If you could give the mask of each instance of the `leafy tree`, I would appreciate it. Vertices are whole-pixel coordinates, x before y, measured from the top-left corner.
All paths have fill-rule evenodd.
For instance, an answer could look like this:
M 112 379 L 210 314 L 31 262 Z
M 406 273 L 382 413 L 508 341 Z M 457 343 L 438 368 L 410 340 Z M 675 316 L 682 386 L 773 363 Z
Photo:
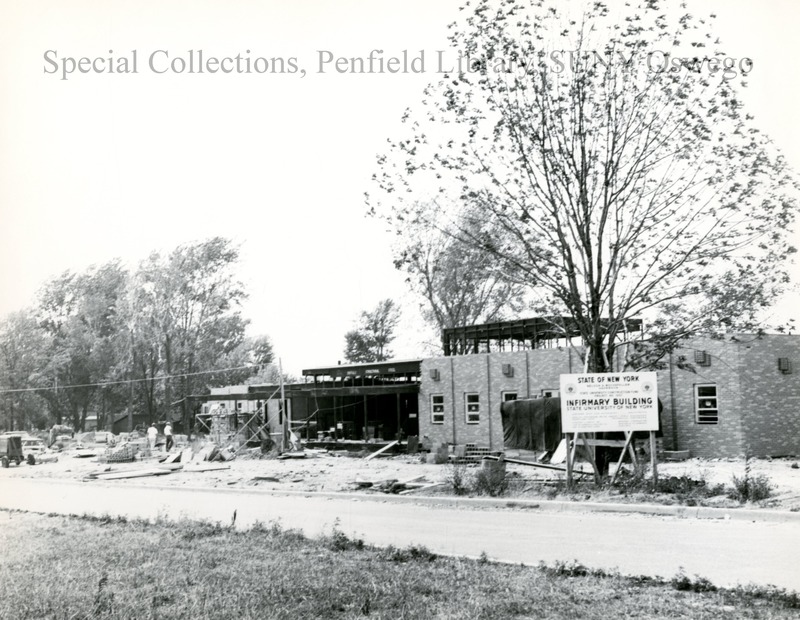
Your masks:
M 654 362 L 681 338 L 697 333 L 761 329 L 759 311 L 768 306 L 789 282 L 787 257 L 795 251 L 786 238 L 796 215 L 796 183 L 786 163 L 746 113 L 739 95 L 752 64 L 726 56 L 708 21 L 662 9 L 657 0 L 612 5 L 592 1 L 576 14 L 572 3 L 481 0 L 465 10 L 465 19 L 452 26 L 451 43 L 464 62 L 427 91 L 417 114 L 410 110 L 403 119 L 408 129 L 379 160 L 377 179 L 382 192 L 370 198 L 371 209 L 394 222 L 417 222 L 449 232 L 464 246 L 490 253 L 509 281 L 526 285 L 540 314 L 569 316 L 585 347 L 587 371 L 611 371 L 616 354 L 632 368 Z M 655 351 L 623 346 L 631 340 L 627 328 L 631 318 L 645 318 Z
M 37 375 L 45 360 L 45 341 L 44 336 L 32 315 L 29 311 L 25 310 L 8 315 L 0 324 L 0 389 L 3 393 L 0 399 L 0 427 L 10 430 L 24 429 L 30 426 L 46 426 L 47 418 L 42 413 L 44 403 L 35 391 L 27 391 L 35 382 Z
M 48 340 L 49 360 L 42 369 L 39 379 L 41 387 L 72 386 L 64 390 L 49 389 L 40 393 L 50 405 L 51 413 L 56 423 L 61 423 L 65 411 L 74 428 L 82 431 L 98 390 L 98 384 L 114 378 L 108 373 L 116 367 L 119 350 L 116 344 L 122 326 L 119 308 L 126 289 L 128 274 L 117 260 L 98 267 L 94 266 L 82 274 L 67 272 L 47 283 L 39 295 L 38 320 Z M 104 406 L 106 394 L 102 393 Z
M 399 321 L 400 313 L 396 304 L 390 299 L 386 299 L 379 302 L 372 311 L 362 311 L 357 328 L 345 334 L 346 345 L 344 353 L 345 359 L 351 363 L 363 363 L 384 361 L 390 358 L 393 352 L 388 348 L 395 335 L 395 330 Z
M 130 305 L 133 360 L 137 361 L 137 377 L 145 380 L 141 385 L 152 389 L 160 375 L 163 380 L 163 409 L 148 408 L 148 418 L 153 419 L 158 415 L 167 414 L 180 397 L 193 393 L 198 374 L 225 367 L 219 364 L 243 342 L 247 320 L 242 317 L 240 306 L 246 295 L 243 285 L 234 277 L 234 269 L 239 257 L 238 249 L 228 240 L 217 237 L 202 242 L 180 246 L 166 256 L 154 253 L 142 263 L 135 277 Z M 177 385 L 172 381 L 176 374 L 182 378 Z
M 498 264 L 491 253 L 486 252 L 477 246 L 462 243 L 458 238 L 458 228 L 452 233 L 424 225 L 411 226 L 404 222 L 398 233 L 401 242 L 395 251 L 395 267 L 406 272 L 408 285 L 424 299 L 422 310 L 423 318 L 439 332 L 448 328 L 496 321 L 520 311 L 523 306 L 523 286 L 508 280 L 498 269 Z M 462 222 L 462 226 L 469 226 L 470 219 Z

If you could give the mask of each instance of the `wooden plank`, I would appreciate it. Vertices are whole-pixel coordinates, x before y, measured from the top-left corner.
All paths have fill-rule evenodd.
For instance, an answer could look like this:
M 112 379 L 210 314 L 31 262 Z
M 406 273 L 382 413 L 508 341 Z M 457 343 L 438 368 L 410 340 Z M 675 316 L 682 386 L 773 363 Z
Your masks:
M 655 432 L 651 430 L 649 434 L 649 438 L 651 457 L 651 465 L 653 474 L 653 478 L 654 486 L 658 484 L 657 457 L 656 453 L 657 449 Z
M 592 466 L 597 484 L 601 484 L 602 478 L 601 473 L 598 468 L 595 460 L 595 456 L 589 444 L 589 438 L 587 438 L 585 434 L 581 434 L 582 441 L 584 445 L 586 456 Z
M 134 470 L 123 472 L 115 472 L 99 474 L 94 478 L 98 480 L 111 480 L 133 478 L 153 476 L 164 475 L 171 473 L 172 470 L 160 468 L 151 468 L 153 469 Z
M 563 463 L 565 461 L 567 454 L 566 444 L 566 440 L 562 439 L 558 445 L 550 460 L 550 463 L 553 464 Z
M 383 453 L 395 446 L 398 445 L 399 441 L 393 441 L 377 451 L 372 453 L 365 458 L 366 461 L 370 460 Z
M 633 437 L 633 432 L 626 432 L 626 440 L 617 463 L 616 469 L 613 475 L 612 474 L 611 485 L 614 484 L 624 458 L 626 451 L 630 445 Z
M 555 465 L 522 460 L 509 458 L 504 458 L 504 462 L 509 463 L 523 465 L 539 468 L 563 472 L 567 472 L 566 468 Z M 484 456 L 482 460 L 492 460 L 496 461 L 500 458 L 496 456 Z M 575 470 L 573 473 L 583 475 L 588 475 L 591 473 L 579 470 Z
M 627 444 L 626 440 L 599 439 L 589 438 L 584 438 L 583 443 L 591 447 L 602 447 L 625 448 Z
M 410 488 L 405 490 L 398 493 L 398 495 L 405 495 L 423 490 L 445 485 L 447 483 L 441 482 L 436 482 L 438 483 L 433 483 L 422 486 L 415 488 Z
M 183 464 L 179 463 L 171 463 L 167 464 L 163 463 L 158 465 L 157 464 L 157 469 L 161 469 L 169 471 L 177 471 L 183 469 Z
M 306 458 L 306 454 L 303 452 L 284 452 L 277 457 L 278 460 L 295 459 L 302 459 Z

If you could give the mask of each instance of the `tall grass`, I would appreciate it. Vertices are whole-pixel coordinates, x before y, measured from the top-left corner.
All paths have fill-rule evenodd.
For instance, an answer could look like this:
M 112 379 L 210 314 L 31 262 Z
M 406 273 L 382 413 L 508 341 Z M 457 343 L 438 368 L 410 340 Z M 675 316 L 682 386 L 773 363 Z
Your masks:
M 494 563 L 484 555 L 482 561 L 438 557 L 423 547 L 375 549 L 335 527 L 318 539 L 310 540 L 297 531 L 275 523 L 257 525 L 245 532 L 210 522 L 125 520 L 110 518 L 70 518 L 22 513 L 0 513 L 3 560 L 0 564 L 0 618 L 104 619 L 307 618 L 478 618 L 496 620 L 518 617 L 555 618 L 601 618 L 616 617 L 795 618 L 800 604 L 796 594 L 758 588 L 730 590 L 712 589 L 699 580 L 676 579 L 674 583 L 647 578 L 629 578 L 588 569 L 574 563 L 539 568 Z

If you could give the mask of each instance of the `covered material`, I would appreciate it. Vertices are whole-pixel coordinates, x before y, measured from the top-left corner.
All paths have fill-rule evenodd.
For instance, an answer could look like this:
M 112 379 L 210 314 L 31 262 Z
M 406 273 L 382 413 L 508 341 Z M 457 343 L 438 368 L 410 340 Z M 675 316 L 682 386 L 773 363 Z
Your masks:
M 557 447 L 562 438 L 560 402 L 560 398 L 541 398 L 514 400 L 502 403 L 501 412 L 504 435 L 504 447 L 537 451 L 554 451 Z

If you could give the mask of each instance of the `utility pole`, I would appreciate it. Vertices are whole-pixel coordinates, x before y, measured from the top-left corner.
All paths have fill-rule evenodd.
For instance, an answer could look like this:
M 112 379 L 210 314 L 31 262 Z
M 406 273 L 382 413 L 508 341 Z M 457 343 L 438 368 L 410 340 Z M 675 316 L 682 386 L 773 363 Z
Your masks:
M 291 423 L 288 408 L 286 407 L 281 359 L 279 357 L 279 370 L 280 392 L 280 409 L 283 413 L 284 424 L 282 436 L 282 450 L 288 450 L 289 442 L 289 435 Z

